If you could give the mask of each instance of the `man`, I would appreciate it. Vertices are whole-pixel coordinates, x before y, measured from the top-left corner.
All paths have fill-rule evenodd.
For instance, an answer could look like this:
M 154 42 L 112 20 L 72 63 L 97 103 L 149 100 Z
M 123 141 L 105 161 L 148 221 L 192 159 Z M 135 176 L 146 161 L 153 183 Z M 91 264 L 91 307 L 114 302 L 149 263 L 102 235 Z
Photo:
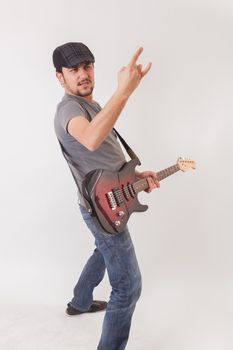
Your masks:
M 80 209 L 82 216 L 95 239 L 96 248 L 86 264 L 74 289 L 74 295 L 65 312 L 69 315 L 77 315 L 87 312 L 94 312 L 106 309 L 100 341 L 97 350 L 124 350 L 128 340 L 132 316 L 141 291 L 141 277 L 131 238 L 127 227 L 121 234 L 111 235 L 104 231 L 97 228 L 91 216 L 85 207 L 85 201 L 80 190 L 83 178 L 89 171 L 99 168 L 107 169 L 113 171 L 118 171 L 126 161 L 120 145 L 113 129 L 115 123 L 133 91 L 137 88 L 143 78 L 149 71 L 151 67 L 150 62 L 143 71 L 141 64 L 137 64 L 137 60 L 143 49 L 140 47 L 135 53 L 127 66 L 121 68 L 118 74 L 118 85 L 116 90 L 105 106 L 101 108 L 99 104 L 93 100 L 94 78 L 94 56 L 87 46 L 79 42 L 70 42 L 56 48 L 53 53 L 53 62 L 56 69 L 56 76 L 64 89 L 65 94 L 58 106 L 55 117 L 55 131 L 65 157 L 78 187 Z M 93 291 L 103 278 L 106 267 L 112 289 L 109 303 L 93 300 Z M 156 179 L 156 173 L 152 171 L 136 172 L 138 178 L 149 177 L 149 187 L 147 192 L 151 192 L 154 188 L 159 187 L 159 183 Z

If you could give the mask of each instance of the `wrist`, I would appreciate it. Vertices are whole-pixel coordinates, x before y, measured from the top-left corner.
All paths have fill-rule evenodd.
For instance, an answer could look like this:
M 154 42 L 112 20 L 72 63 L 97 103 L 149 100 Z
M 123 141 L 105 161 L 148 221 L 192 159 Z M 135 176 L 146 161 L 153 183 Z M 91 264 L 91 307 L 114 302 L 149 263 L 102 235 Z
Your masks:
M 127 102 L 127 101 L 130 96 L 130 95 L 131 94 L 127 93 L 121 89 L 120 88 L 116 88 L 118 89 L 116 90 L 114 95 L 118 98 L 122 100 L 123 102 Z

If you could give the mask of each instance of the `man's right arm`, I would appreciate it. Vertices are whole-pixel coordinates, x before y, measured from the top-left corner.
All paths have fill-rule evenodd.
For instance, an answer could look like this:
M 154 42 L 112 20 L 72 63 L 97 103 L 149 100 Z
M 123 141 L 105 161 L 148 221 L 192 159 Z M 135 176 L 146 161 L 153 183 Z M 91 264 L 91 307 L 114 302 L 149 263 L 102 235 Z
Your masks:
M 87 148 L 92 151 L 96 150 L 101 144 L 107 136 L 110 133 L 116 122 L 129 97 L 137 87 L 142 79 L 147 73 L 151 66 L 151 62 L 142 72 L 142 65 L 136 65 L 136 62 L 143 49 L 139 48 L 133 56 L 129 64 L 121 69 L 118 74 L 118 86 L 116 91 L 107 103 L 90 123 L 86 118 L 79 116 L 72 118 L 68 124 L 67 130 L 70 134 Z

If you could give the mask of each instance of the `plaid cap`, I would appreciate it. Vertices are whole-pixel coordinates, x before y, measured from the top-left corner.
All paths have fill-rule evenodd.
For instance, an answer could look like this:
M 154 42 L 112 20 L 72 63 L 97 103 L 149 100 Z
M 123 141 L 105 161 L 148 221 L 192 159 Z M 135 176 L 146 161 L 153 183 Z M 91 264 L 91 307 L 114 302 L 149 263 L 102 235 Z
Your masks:
M 70 68 L 77 66 L 77 65 L 86 61 L 91 62 L 95 62 L 95 59 L 92 53 L 87 46 L 80 42 L 70 42 L 62 45 L 56 48 L 53 52 L 53 62 L 54 66 L 56 69 L 56 71 L 61 71 L 62 66 L 63 67 Z

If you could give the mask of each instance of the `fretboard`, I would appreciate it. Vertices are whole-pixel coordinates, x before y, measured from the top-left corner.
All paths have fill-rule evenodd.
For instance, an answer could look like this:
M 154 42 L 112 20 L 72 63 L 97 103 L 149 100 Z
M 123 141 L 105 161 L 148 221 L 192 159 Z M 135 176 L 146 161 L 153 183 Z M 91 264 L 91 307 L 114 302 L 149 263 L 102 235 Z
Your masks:
M 171 175 L 180 170 L 178 164 L 176 164 L 172 166 L 161 171 L 157 172 L 157 177 L 158 181 L 160 181 Z M 145 190 L 149 187 L 148 183 L 147 178 L 143 178 L 133 183 L 133 188 L 136 193 L 138 193 Z

